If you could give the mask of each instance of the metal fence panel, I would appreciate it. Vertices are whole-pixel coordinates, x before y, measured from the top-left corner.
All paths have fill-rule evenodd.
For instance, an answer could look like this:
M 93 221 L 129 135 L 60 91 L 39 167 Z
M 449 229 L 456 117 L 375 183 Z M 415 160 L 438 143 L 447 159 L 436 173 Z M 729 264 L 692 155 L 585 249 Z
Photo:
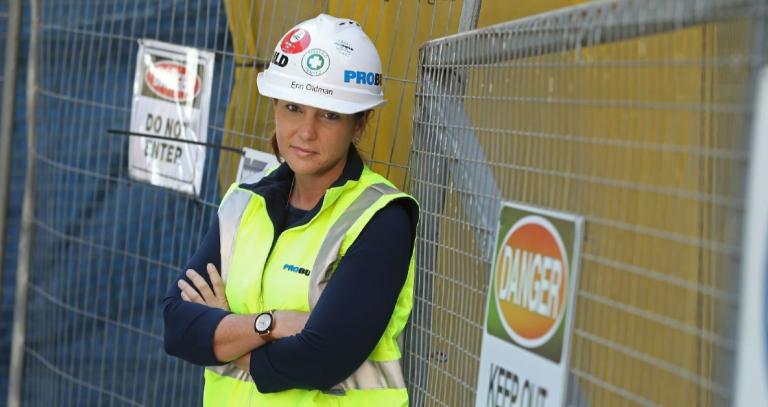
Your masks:
M 415 371 L 429 371 L 427 383 L 413 391 L 415 404 L 468 405 L 474 402 L 489 271 L 499 204 L 505 199 L 586 217 L 574 327 L 568 399 L 574 405 L 725 405 L 731 403 L 745 181 L 755 71 L 766 61 L 763 33 L 767 9 L 764 1 L 737 0 L 617 1 L 593 3 L 428 42 L 421 48 L 410 173 L 412 189 L 422 206 L 417 277 L 417 317 L 409 334 L 419 339 L 406 355 Z
M 411 114 L 416 72 L 417 47 L 422 41 L 454 33 L 458 27 L 462 1 L 434 2 L 267 0 L 186 1 L 170 0 L 104 0 L 68 1 L 34 0 L 35 18 L 33 25 L 31 108 L 31 159 L 28 230 L 22 241 L 22 255 L 27 254 L 20 276 L 29 275 L 20 290 L 27 293 L 27 312 L 16 320 L 26 322 L 25 342 L 18 342 L 24 366 L 18 401 L 25 405 L 195 405 L 201 400 L 202 370 L 165 355 L 162 346 L 162 327 L 159 301 L 194 249 L 210 222 L 222 193 L 233 179 L 236 155 L 209 149 L 200 199 L 132 181 L 127 177 L 127 139 L 106 134 L 108 129 L 127 130 L 138 38 L 150 38 L 214 51 L 216 60 L 208 133 L 209 141 L 233 147 L 249 146 L 264 149 L 271 129 L 270 103 L 256 95 L 254 75 L 265 66 L 279 37 L 294 24 L 321 11 L 357 19 L 382 52 L 389 105 L 379 111 L 361 148 L 378 170 L 403 185 L 410 144 Z
M 23 135 L 24 101 L 23 84 L 19 84 L 25 69 L 25 56 L 24 49 L 26 44 L 24 34 L 25 19 L 24 6 L 21 2 L 0 1 L 0 44 L 4 45 L 0 53 L 0 94 L 2 98 L 0 117 L 0 400 L 5 400 L 9 374 L 10 348 L 12 330 L 15 271 L 21 219 L 20 210 L 24 186 L 25 142 Z

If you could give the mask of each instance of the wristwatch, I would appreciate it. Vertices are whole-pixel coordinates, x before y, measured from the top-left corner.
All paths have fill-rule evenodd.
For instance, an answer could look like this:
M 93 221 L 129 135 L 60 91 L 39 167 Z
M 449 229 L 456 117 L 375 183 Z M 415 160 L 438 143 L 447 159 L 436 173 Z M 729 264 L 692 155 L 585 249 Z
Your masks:
M 273 311 L 269 311 L 258 314 L 254 322 L 254 330 L 258 335 L 263 336 L 270 334 L 273 328 L 274 320 L 273 315 Z

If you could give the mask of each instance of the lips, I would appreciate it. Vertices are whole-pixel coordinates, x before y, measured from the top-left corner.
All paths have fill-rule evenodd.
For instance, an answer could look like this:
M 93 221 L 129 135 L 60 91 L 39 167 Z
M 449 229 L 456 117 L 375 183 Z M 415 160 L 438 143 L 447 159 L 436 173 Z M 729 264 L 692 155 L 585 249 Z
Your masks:
M 303 157 L 307 157 L 315 154 L 315 152 L 311 150 L 306 149 L 291 145 L 290 147 L 294 152 L 296 154 Z

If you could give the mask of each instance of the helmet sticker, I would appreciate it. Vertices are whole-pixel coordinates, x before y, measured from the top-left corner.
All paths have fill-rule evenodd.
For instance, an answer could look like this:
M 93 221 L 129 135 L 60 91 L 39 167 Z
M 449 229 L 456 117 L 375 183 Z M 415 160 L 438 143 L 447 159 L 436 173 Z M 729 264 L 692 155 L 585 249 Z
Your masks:
M 310 50 L 305 53 L 302 59 L 302 67 L 305 73 L 311 76 L 318 76 L 324 74 L 328 69 L 330 65 L 330 59 L 327 53 L 323 50 L 315 48 Z
M 281 67 L 285 67 L 288 63 L 289 60 L 287 56 L 281 53 L 276 51 L 271 62 Z
M 344 82 L 347 83 L 353 82 L 357 84 L 376 86 L 381 86 L 381 74 L 374 72 L 359 71 L 349 70 L 344 70 Z
M 300 28 L 295 28 L 287 33 L 281 41 L 280 44 L 282 51 L 288 54 L 295 54 L 304 51 L 309 45 L 311 41 L 311 37 L 308 31 Z
M 348 57 L 353 53 L 354 49 L 348 41 L 342 40 L 338 40 L 334 42 L 334 44 L 338 52 L 343 55 Z

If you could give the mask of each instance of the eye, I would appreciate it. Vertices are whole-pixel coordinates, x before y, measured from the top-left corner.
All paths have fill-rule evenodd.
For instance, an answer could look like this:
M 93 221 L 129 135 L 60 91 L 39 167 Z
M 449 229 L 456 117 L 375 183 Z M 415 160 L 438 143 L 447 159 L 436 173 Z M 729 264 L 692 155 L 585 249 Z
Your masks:
M 337 120 L 341 118 L 341 115 L 337 113 L 333 112 L 326 112 L 323 114 L 323 118 L 330 120 Z
M 289 103 L 285 105 L 285 107 L 286 109 L 292 112 L 297 112 L 300 110 L 298 106 L 294 104 L 290 103 Z

